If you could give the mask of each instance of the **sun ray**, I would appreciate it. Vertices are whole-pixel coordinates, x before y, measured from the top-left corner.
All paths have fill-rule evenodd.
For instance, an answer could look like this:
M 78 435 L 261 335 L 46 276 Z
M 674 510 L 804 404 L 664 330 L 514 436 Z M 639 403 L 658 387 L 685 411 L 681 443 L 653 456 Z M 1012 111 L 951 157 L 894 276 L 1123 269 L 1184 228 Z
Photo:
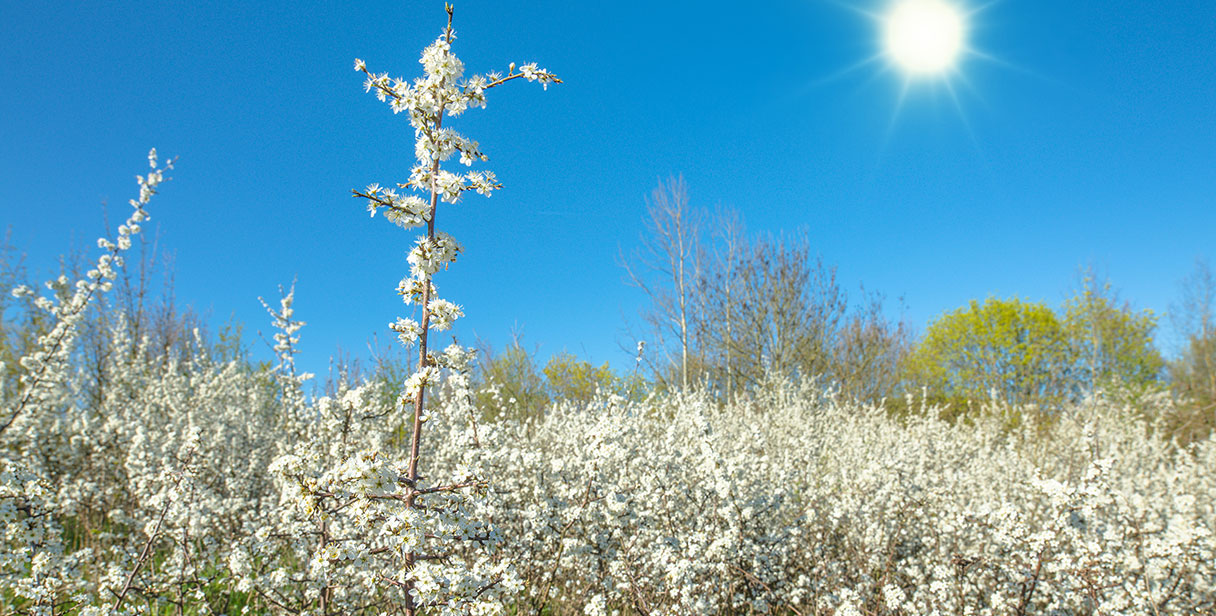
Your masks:
M 880 153 L 886 150 L 890 142 L 893 135 L 900 116 L 911 85 L 911 81 L 905 78 L 902 83 L 888 122 L 880 149 Z
M 1032 77 L 1053 81 L 1044 75 L 1011 61 L 1004 59 L 983 51 L 969 48 L 966 52 L 968 56 L 984 62 L 999 66 L 1004 69 L 1008 69 Z
M 859 97 L 869 90 L 871 86 L 885 75 L 888 69 L 882 66 L 882 54 L 876 54 L 872 56 L 831 74 L 817 79 L 810 80 L 778 97 L 773 98 L 767 106 L 775 107 L 803 100 L 815 90 L 854 74 L 864 74 L 867 76 L 855 87 L 849 89 L 848 97 Z M 868 67 L 877 67 L 876 70 L 864 71 Z
M 1003 3 L 1006 0 L 989 0 L 991 1 L 972 6 L 966 6 L 962 7 L 964 16 L 969 19 L 977 15 L 982 13 L 995 6 Z
M 966 91 L 978 102 L 985 107 L 989 107 L 987 101 L 979 90 L 966 75 L 961 71 L 951 77 L 950 83 L 954 83 L 955 79 L 961 85 L 965 87 Z
M 814 80 L 807 84 L 807 88 L 812 88 L 822 86 L 847 76 L 853 73 L 872 65 L 882 62 L 883 56 L 880 52 L 846 67 L 833 72 L 823 77 Z
M 829 3 L 859 15 L 867 17 L 873 20 L 880 20 L 882 16 L 878 13 L 845 1 L 843 0 L 825 0 Z
M 979 154 L 983 155 L 983 149 L 972 127 L 968 117 L 951 80 L 944 80 L 944 85 L 949 94 L 955 110 L 959 117 L 973 146 Z M 959 80 L 964 82 L 966 80 Z

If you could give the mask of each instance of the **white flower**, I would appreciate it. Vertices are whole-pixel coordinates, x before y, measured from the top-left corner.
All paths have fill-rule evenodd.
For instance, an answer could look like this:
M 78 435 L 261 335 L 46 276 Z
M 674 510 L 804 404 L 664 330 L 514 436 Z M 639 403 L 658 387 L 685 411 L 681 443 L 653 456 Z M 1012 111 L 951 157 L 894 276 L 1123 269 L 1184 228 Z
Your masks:
M 398 333 L 399 337 L 403 344 L 410 346 L 417 342 L 421 334 L 422 330 L 421 326 L 413 319 L 398 318 L 396 322 L 389 325 L 390 329 Z
M 433 329 L 441 331 L 448 330 L 456 319 L 465 316 L 461 307 L 447 300 L 439 299 L 431 301 L 428 305 L 431 319 L 430 325 Z

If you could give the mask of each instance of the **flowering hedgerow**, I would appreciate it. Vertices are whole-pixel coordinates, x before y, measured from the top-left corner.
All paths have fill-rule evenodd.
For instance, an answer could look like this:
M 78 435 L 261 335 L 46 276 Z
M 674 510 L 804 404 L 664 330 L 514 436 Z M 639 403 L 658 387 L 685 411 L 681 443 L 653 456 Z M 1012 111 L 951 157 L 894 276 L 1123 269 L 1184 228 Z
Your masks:
M 115 325 L 103 399 L 95 406 L 80 398 L 84 376 L 69 374 L 55 384 L 55 405 L 40 403 L 19 426 L 4 433 L 0 520 L 3 530 L 1 613 L 143 612 L 180 606 L 190 613 L 249 611 L 280 614 L 375 612 L 405 601 L 399 587 L 385 582 L 404 549 L 483 536 L 495 551 L 456 551 L 413 573 L 426 590 L 460 596 L 509 575 L 479 613 L 628 614 L 796 613 L 801 614 L 1194 614 L 1216 610 L 1216 510 L 1216 450 L 1208 440 L 1183 448 L 1162 438 L 1145 416 L 1169 414 L 1169 400 L 1150 400 L 1136 410 L 1094 396 L 1047 426 L 1007 422 L 998 406 L 967 424 L 942 422 L 931 411 L 896 420 L 884 410 L 835 400 L 811 383 L 769 386 L 729 407 L 695 396 L 630 401 L 604 396 L 589 404 L 555 403 L 540 419 L 474 424 L 468 354 L 452 354 L 429 422 L 428 468 L 453 479 L 493 477 L 486 489 L 450 492 L 427 520 L 400 506 L 400 462 L 412 417 L 400 404 L 387 404 L 384 382 L 340 383 L 332 395 L 310 399 L 286 363 L 270 375 L 212 359 L 204 347 L 185 365 L 156 359 Z M 289 300 L 274 311 L 281 328 L 299 332 Z M 453 613 L 475 613 L 471 604 L 453 604 Z
M 539 422 L 470 424 L 466 372 L 456 371 L 433 423 L 435 466 L 496 479 L 494 490 L 467 502 L 466 519 L 495 520 L 502 553 L 518 564 L 522 591 L 498 601 L 568 613 L 632 607 L 647 613 L 721 613 L 784 607 L 800 613 L 1063 613 L 1196 613 L 1213 608 L 1213 449 L 1206 441 L 1186 451 L 1162 440 L 1128 410 L 1094 398 L 1044 432 L 1034 425 L 1008 429 L 997 415 L 980 418 L 974 425 L 953 425 L 920 416 L 897 422 L 881 410 L 836 402 L 811 387 L 772 389 L 728 409 L 698 398 L 633 403 L 607 398 L 585 406 L 557 404 Z M 253 592 L 255 606 L 272 612 L 355 611 L 402 598 L 377 581 L 385 573 L 367 553 L 409 540 L 407 519 L 376 505 L 394 492 L 398 471 L 369 451 L 401 449 L 401 438 L 389 426 L 407 425 L 397 406 L 376 409 L 383 384 L 346 387 L 282 417 L 320 417 L 320 421 L 260 425 L 261 451 L 250 441 L 238 450 L 264 461 L 273 443 L 306 442 L 270 468 L 223 457 L 221 442 L 234 439 L 241 410 L 214 396 L 193 403 L 185 383 L 163 390 L 168 407 L 191 409 L 171 416 L 154 451 L 207 450 L 190 442 L 189 414 L 214 416 L 211 470 L 190 473 L 196 485 L 206 476 L 215 488 L 187 493 L 149 471 L 128 480 L 147 492 L 148 504 L 131 512 L 145 530 L 107 555 L 113 588 L 126 579 L 135 552 L 159 523 L 168 537 L 226 510 L 244 512 L 242 526 L 208 524 L 196 534 L 210 550 L 164 541 L 162 553 L 217 568 L 210 581 L 196 571 L 165 570 L 160 592 L 174 592 L 171 580 L 185 578 L 198 590 L 195 606 L 232 602 L 234 594 Z M 226 501 L 232 485 L 265 485 L 268 474 L 294 477 L 279 484 L 280 503 Z M 296 504 L 319 494 L 346 502 L 351 513 L 317 522 Z M 150 414 L 126 417 L 134 446 L 156 421 Z M 306 476 L 298 460 L 343 460 L 328 472 Z M 150 571 L 138 577 L 141 595 L 158 587 Z M 269 406 L 297 398 L 289 380 Z M 176 504 L 167 522 L 157 522 L 162 500 Z M 441 561 L 427 573 L 454 579 Z M 240 384 L 239 371 L 220 378 Z M 325 543 L 324 533 L 348 540 Z M 235 388 L 212 385 L 218 394 Z

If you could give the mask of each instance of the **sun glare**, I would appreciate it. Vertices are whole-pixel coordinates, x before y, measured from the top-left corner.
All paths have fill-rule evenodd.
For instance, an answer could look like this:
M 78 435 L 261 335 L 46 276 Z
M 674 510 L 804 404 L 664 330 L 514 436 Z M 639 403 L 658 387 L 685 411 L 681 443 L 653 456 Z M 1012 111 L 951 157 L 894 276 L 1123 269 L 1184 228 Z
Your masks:
M 933 76 L 948 71 L 955 63 L 964 46 L 965 26 L 963 17 L 957 9 L 942 0 L 899 0 L 891 9 L 884 19 L 886 52 L 890 59 L 910 76 Z

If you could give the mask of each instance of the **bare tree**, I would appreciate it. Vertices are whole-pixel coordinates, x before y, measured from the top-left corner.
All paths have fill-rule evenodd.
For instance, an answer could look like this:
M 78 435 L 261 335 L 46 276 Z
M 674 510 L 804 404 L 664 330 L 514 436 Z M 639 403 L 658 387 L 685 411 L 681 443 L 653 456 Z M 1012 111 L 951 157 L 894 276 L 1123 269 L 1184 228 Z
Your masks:
M 724 343 L 735 339 L 739 314 L 736 304 L 740 296 L 739 277 L 742 253 L 746 249 L 747 241 L 743 221 L 738 211 L 732 208 L 719 208 L 714 217 L 713 248 L 704 252 L 701 261 L 705 264 L 696 284 L 697 328 L 698 339 L 706 341 L 700 347 L 702 364 L 706 379 L 717 380 L 717 385 L 724 388 L 726 400 L 732 400 L 737 392 L 736 367 L 740 357 L 734 345 Z M 719 367 L 715 375 L 712 366 Z
M 631 284 L 642 289 L 652 302 L 644 317 L 650 329 L 652 347 L 661 351 L 646 355 L 647 364 L 659 385 L 679 384 L 681 392 L 696 384 L 733 399 L 740 392 L 761 385 L 772 373 L 789 377 L 821 377 L 853 398 L 876 399 L 888 396 L 898 387 L 900 364 L 909 347 L 910 335 L 905 324 L 889 322 L 883 314 L 881 295 L 871 295 L 858 312 L 850 313 L 847 295 L 839 285 L 834 268 L 812 253 L 806 232 L 776 236 L 748 237 L 738 211 L 722 208 L 711 218 L 689 206 L 686 183 L 679 177 L 662 182 L 648 201 L 646 228 L 640 249 L 624 264 Z M 707 242 L 703 239 L 705 220 L 713 221 Z
M 832 267 L 812 255 L 806 234 L 746 239 L 736 218 L 716 238 L 719 242 L 698 284 L 698 330 L 706 381 L 732 397 L 738 390 L 758 386 L 768 373 L 822 378 L 851 398 L 877 400 L 891 395 L 898 387 L 900 365 L 909 348 L 911 336 L 906 324 L 889 320 L 883 310 L 882 295 L 861 293 L 866 301 L 853 311 Z
M 652 348 L 668 350 L 665 341 L 669 335 L 677 340 L 679 351 L 679 379 L 681 391 L 687 391 L 690 383 L 690 357 L 693 345 L 690 326 L 693 290 L 701 271 L 698 246 L 701 227 L 701 214 L 690 207 L 687 186 L 682 176 L 676 176 L 660 182 L 647 201 L 646 229 L 641 238 L 641 247 L 632 254 L 632 259 L 622 259 L 630 284 L 643 290 L 651 300 L 652 310 L 644 315 L 658 338 Z M 657 375 L 662 373 L 653 364 Z
M 1183 280 L 1181 286 L 1181 302 L 1171 307 L 1171 319 L 1178 333 L 1184 338 L 1198 337 L 1203 338 L 1216 331 L 1216 278 L 1206 260 L 1200 259 L 1196 261 L 1194 271 Z
M 759 384 L 767 371 L 790 376 L 815 376 L 829 372 L 834 336 L 846 309 L 845 298 L 836 281 L 834 268 L 826 266 L 821 259 L 811 257 L 809 243 L 804 233 L 788 238 L 764 238 L 747 243 L 736 266 L 738 290 L 730 304 L 738 314 L 738 332 L 722 341 L 735 361 L 733 380 L 745 387 Z
M 912 342 L 911 328 L 903 320 L 893 321 L 884 314 L 883 295 L 876 293 L 866 295 L 863 287 L 864 305 L 851 313 L 838 334 L 832 362 L 832 380 L 846 398 L 874 402 L 891 398 L 899 389 L 904 360 L 910 351 Z
M 1179 355 L 1170 363 L 1169 370 L 1171 384 L 1185 411 L 1179 418 L 1175 431 L 1184 439 L 1202 438 L 1216 428 L 1216 277 L 1206 262 L 1199 259 L 1194 270 L 1182 283 L 1182 298 L 1179 304 L 1171 307 L 1171 317 L 1182 345 Z

